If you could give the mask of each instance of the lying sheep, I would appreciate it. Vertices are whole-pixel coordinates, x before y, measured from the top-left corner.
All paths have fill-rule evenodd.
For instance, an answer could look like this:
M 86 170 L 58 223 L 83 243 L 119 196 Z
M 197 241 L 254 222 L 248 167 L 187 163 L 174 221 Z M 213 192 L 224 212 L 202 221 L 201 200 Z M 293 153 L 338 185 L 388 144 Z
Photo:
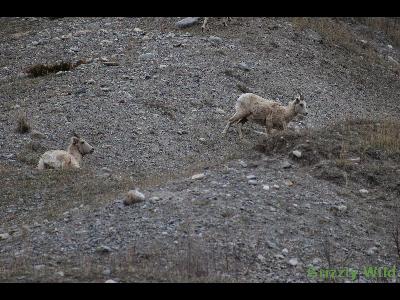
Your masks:
M 236 123 L 238 126 L 239 137 L 243 139 L 242 129 L 242 125 L 249 120 L 261 125 L 265 126 L 266 134 L 270 134 L 272 129 L 286 130 L 288 124 L 296 115 L 307 115 L 306 103 L 302 94 L 300 93 L 293 101 L 289 102 L 288 106 L 284 106 L 272 100 L 268 100 L 252 93 L 245 93 L 240 96 L 237 101 L 235 107 L 236 111 L 232 117 L 229 120 L 222 133 L 226 135 L 227 131 L 232 124 Z
M 78 135 L 74 134 L 70 141 L 70 145 L 68 146 L 67 151 L 61 150 L 51 150 L 44 153 L 41 157 L 38 164 L 37 169 L 41 170 L 48 169 L 59 169 L 80 168 L 80 163 L 83 157 L 87 154 L 94 152 L 94 148 Z
M 203 23 L 201 27 L 202 31 L 205 31 L 206 30 L 206 26 L 208 22 L 209 17 L 204 17 L 204 19 Z M 224 26 L 227 26 L 227 22 L 230 21 L 231 21 L 231 17 L 225 17 L 224 16 L 223 21 Z

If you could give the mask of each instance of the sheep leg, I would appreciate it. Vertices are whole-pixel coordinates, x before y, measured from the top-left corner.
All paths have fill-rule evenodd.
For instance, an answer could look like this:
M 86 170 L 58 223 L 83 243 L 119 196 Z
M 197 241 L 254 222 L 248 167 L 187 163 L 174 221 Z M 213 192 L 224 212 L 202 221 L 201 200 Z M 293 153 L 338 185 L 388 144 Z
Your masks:
M 238 123 L 238 130 L 239 136 L 242 140 L 243 138 L 242 128 L 243 124 L 244 124 L 248 121 L 247 118 L 245 118 L 245 117 L 241 119 Z
M 227 123 L 227 124 L 222 132 L 223 135 L 225 136 L 227 132 L 227 131 L 231 125 L 232 124 L 229 120 Z
M 229 120 L 225 128 L 222 133 L 225 135 L 226 135 L 227 131 L 231 125 L 235 123 L 237 124 L 241 122 L 244 123 L 247 121 L 246 116 L 247 118 L 247 114 L 246 114 L 235 112 L 235 113 Z M 242 121 L 245 119 L 246 119 L 246 121 Z
M 273 126 L 273 124 L 270 118 L 267 117 L 265 123 L 265 135 L 267 136 L 271 134 L 271 130 Z
M 227 124 L 222 132 L 223 135 L 225 136 L 227 132 L 228 128 L 229 129 L 233 122 L 231 122 L 231 119 L 235 116 L 236 112 L 235 111 L 235 115 L 234 113 L 233 116 L 228 120 Z
M 208 21 L 208 18 L 210 17 L 204 17 L 204 19 L 203 23 L 201 27 L 203 33 L 206 29 L 206 25 Z
M 243 139 L 242 127 L 243 123 L 241 122 L 239 122 L 238 126 L 238 130 L 239 138 L 242 139 Z
M 281 128 L 282 126 L 283 131 L 286 131 L 287 129 L 287 123 L 286 122 L 282 122 Z

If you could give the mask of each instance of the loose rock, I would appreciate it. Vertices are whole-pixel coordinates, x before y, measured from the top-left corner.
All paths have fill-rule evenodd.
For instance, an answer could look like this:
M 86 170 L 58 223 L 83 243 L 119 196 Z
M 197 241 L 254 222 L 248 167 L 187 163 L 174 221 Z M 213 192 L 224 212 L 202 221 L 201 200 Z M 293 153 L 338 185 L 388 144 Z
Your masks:
M 209 41 L 215 44 L 219 44 L 222 43 L 222 39 L 220 37 L 214 36 L 210 36 L 209 39 Z
M 374 247 L 369 248 L 367 251 L 367 253 L 368 255 L 372 255 L 376 253 L 378 249 L 378 248 L 374 246 Z
M 265 261 L 265 257 L 262 255 L 260 254 L 256 257 L 262 262 L 264 262 Z
M 141 54 L 139 57 L 140 60 L 148 60 L 153 59 L 155 58 L 155 54 L 153 53 L 143 53 L 145 54 Z
M 120 64 L 118 62 L 112 61 L 106 61 L 108 62 L 103 62 L 104 65 L 109 66 L 117 66 Z
M 105 283 L 117 283 L 117 281 L 110 279 L 108 280 L 106 280 Z
M 293 266 L 297 266 L 299 263 L 297 258 L 293 258 L 289 260 L 288 263 Z
M 175 25 L 179 28 L 184 28 L 189 27 L 194 25 L 199 21 L 200 17 L 187 17 L 175 23 Z
M 129 205 L 141 202 L 145 200 L 145 195 L 137 190 L 137 189 L 133 190 L 128 191 L 126 198 L 125 198 L 123 203 L 126 205 Z
M 32 130 L 30 135 L 31 135 L 32 138 L 37 139 L 42 139 L 46 138 L 46 135 L 43 133 L 37 130 Z
M 7 233 L 2 233 L 4 234 L 0 234 L 0 240 L 4 240 L 9 238 L 11 236 Z
M 96 250 L 96 252 L 103 253 L 108 253 L 112 251 L 110 247 L 103 245 L 99 246 Z
M 238 68 L 244 71 L 249 71 L 251 70 L 246 63 L 242 62 L 238 64 Z
M 294 150 L 292 153 L 295 157 L 300 158 L 302 157 L 302 153 L 298 150 Z
M 205 177 L 205 174 L 203 173 L 198 173 L 200 174 L 196 174 L 191 177 L 193 180 L 201 179 Z

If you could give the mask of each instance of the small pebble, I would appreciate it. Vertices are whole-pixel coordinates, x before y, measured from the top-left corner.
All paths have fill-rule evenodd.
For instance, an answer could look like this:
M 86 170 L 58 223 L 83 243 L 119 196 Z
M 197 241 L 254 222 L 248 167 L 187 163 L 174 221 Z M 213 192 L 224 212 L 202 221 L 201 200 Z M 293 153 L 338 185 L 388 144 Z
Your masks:
M 243 162 L 245 161 L 240 160 L 239 163 L 243 168 L 246 168 L 248 166 L 247 163 Z
M 0 240 L 4 240 L 10 237 L 11 236 L 7 233 L 2 233 L 4 234 L 0 234 Z
M 296 150 L 291 153 L 295 156 L 295 157 L 300 158 L 302 157 L 302 153 L 300 151 Z
M 378 249 L 378 248 L 374 246 L 375 247 L 372 247 L 367 250 L 367 254 L 370 255 L 371 255 L 375 254 Z
M 198 173 L 200 174 L 196 174 L 191 177 L 193 180 L 202 179 L 206 176 L 205 175 L 204 173 Z
M 219 37 L 215 36 L 210 36 L 209 39 L 210 42 L 215 43 L 221 43 L 222 41 L 223 40 Z
M 289 260 L 288 263 L 293 266 L 297 266 L 298 264 L 298 259 L 297 258 L 293 258 Z
M 133 190 L 128 191 L 127 195 L 123 202 L 126 205 L 128 205 L 144 201 L 145 199 L 145 195 L 137 190 L 137 189 Z
M 270 189 L 270 186 L 268 185 L 263 185 L 263 189 L 267 191 L 271 190 Z
M 249 71 L 251 70 L 247 65 L 246 63 L 242 62 L 238 64 L 238 68 L 244 71 Z

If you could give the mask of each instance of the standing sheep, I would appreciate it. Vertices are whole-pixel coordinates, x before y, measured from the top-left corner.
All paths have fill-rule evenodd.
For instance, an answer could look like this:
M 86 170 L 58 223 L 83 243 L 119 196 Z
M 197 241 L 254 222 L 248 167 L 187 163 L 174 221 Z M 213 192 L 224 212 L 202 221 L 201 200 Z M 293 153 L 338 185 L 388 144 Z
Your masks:
M 240 96 L 237 101 L 235 107 L 236 111 L 232 117 L 229 120 L 222 133 L 226 135 L 227 131 L 232 124 L 238 124 L 239 137 L 243 139 L 242 129 L 242 125 L 249 120 L 261 125 L 265 126 L 266 134 L 270 134 L 271 130 L 274 129 L 286 130 L 288 124 L 296 115 L 307 115 L 306 103 L 302 94 L 300 93 L 293 101 L 289 102 L 288 106 L 284 106 L 275 101 L 265 99 L 257 95 L 250 93 L 245 93 Z
M 80 168 L 80 163 L 83 157 L 87 154 L 94 152 L 94 148 L 83 139 L 75 134 L 70 141 L 67 151 L 61 150 L 51 150 L 44 153 L 41 157 L 38 164 L 37 169 L 41 170 L 48 169 L 59 169 Z

